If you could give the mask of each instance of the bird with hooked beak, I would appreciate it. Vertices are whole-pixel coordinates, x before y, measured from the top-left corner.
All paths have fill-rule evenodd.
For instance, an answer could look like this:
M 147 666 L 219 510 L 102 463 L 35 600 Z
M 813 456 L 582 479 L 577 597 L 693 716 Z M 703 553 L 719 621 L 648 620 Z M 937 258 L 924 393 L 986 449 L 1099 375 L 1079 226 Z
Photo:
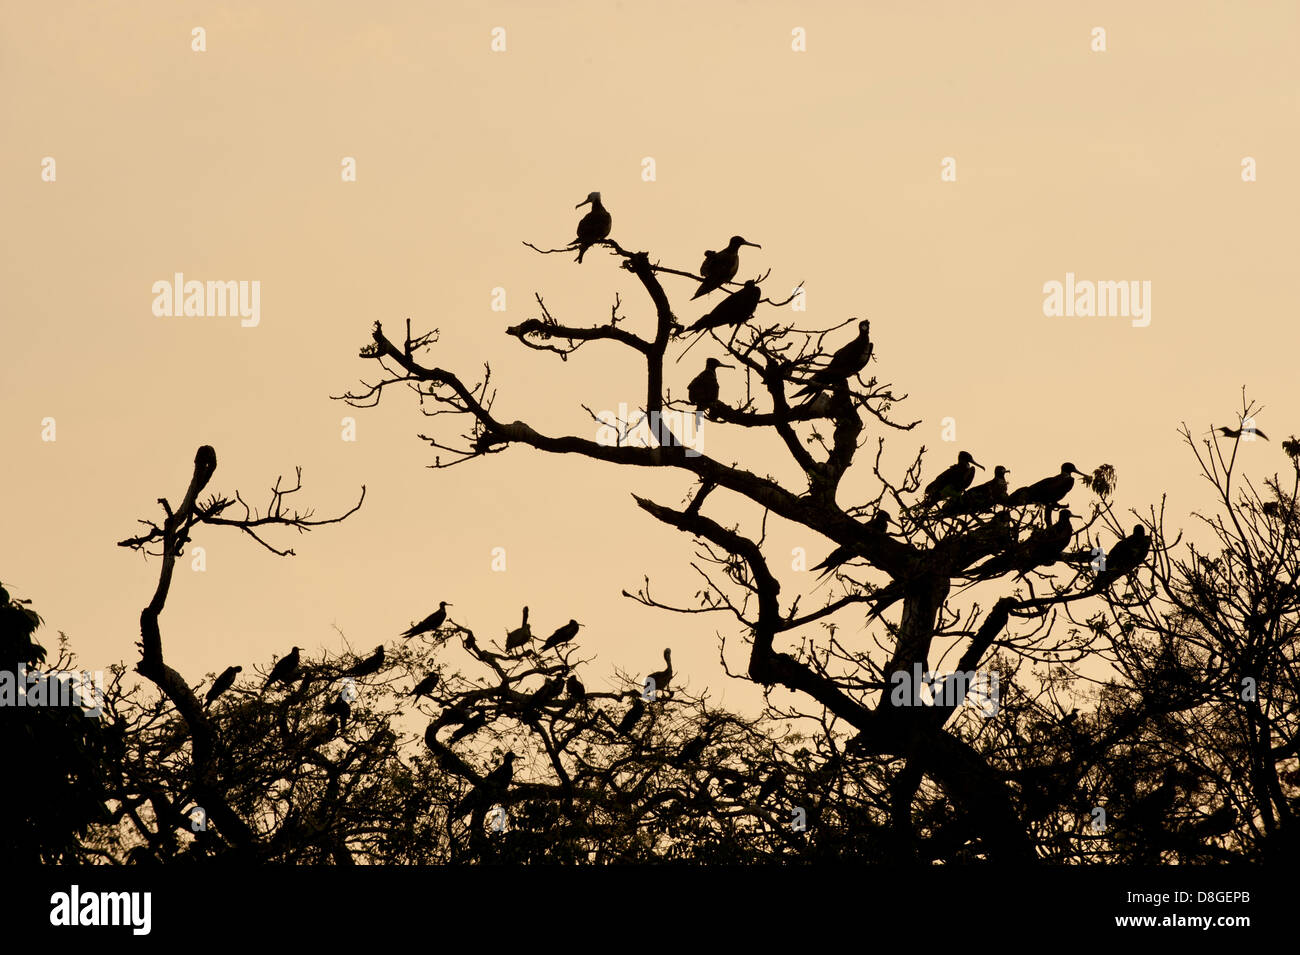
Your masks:
M 581 263 L 586 250 L 591 246 L 608 238 L 612 227 L 612 218 L 601 202 L 601 193 L 592 191 L 585 200 L 574 207 L 578 210 L 589 203 L 591 208 L 580 221 L 577 227 L 576 238 L 570 247 L 578 246 L 577 262 Z
M 743 246 L 762 248 L 758 244 L 750 242 L 738 235 L 731 238 L 726 248 L 721 251 L 706 250 L 700 272 L 703 280 L 691 300 L 704 296 L 717 289 L 734 278 L 739 268 L 739 249 Z

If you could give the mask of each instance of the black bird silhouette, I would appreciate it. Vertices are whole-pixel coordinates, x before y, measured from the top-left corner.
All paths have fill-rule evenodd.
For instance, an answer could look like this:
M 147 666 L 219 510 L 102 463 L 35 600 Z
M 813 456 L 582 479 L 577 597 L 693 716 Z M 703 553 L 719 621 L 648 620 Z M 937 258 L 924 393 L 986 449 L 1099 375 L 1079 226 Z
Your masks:
M 716 373 L 718 367 L 733 367 L 715 358 L 708 358 L 706 364 L 705 369 L 689 383 L 687 391 L 688 399 L 701 413 L 719 401 L 720 387 Z
M 673 674 L 671 659 L 671 648 L 665 648 L 663 655 L 666 662 L 666 668 L 652 673 L 647 676 L 645 685 L 648 696 L 654 697 L 661 691 L 667 689 L 672 678 Z
M 528 622 L 529 608 L 525 606 L 522 612 L 522 622 L 521 627 L 508 633 L 505 647 L 508 652 L 527 645 L 534 638 Z
M 1235 439 L 1239 438 L 1244 434 L 1254 434 L 1265 440 L 1269 440 L 1267 436 L 1259 429 L 1250 427 L 1245 427 L 1234 429 L 1224 426 L 1220 426 L 1216 429 L 1225 437 Z
M 926 507 L 939 501 L 959 495 L 972 484 L 976 467 L 983 468 L 968 451 L 961 451 L 955 464 L 948 467 L 926 486 L 921 506 Z
M 703 752 L 707 745 L 708 741 L 706 736 L 702 735 L 693 738 L 684 745 L 673 761 L 677 767 L 683 767 L 697 759 Z
M 644 701 L 638 697 L 633 702 L 629 709 L 618 724 L 617 728 L 620 733 L 627 734 L 629 733 L 644 713 L 645 707 Z
M 274 665 L 263 686 L 263 691 L 273 683 L 282 683 L 287 684 L 291 681 L 299 667 L 300 651 L 298 647 L 294 646 L 289 654 L 282 658 Z
M 1150 540 L 1143 525 L 1139 524 L 1134 526 L 1132 534 L 1122 539 L 1115 544 L 1107 555 L 1105 562 L 1105 569 L 1096 576 L 1095 589 L 1100 592 L 1106 589 L 1116 581 L 1140 567 L 1149 552 Z
M 347 721 L 351 714 L 351 706 L 347 700 L 340 694 L 323 707 L 323 712 L 338 720 L 340 729 L 346 729 Z
M 422 696 L 429 696 L 437 685 L 439 681 L 439 674 L 436 672 L 431 672 L 417 684 L 412 690 L 409 695 L 416 697 L 417 699 Z
M 1008 506 L 1021 506 L 1031 504 L 1039 504 L 1051 509 L 1057 505 L 1074 486 L 1074 475 L 1084 476 L 1071 462 L 1062 463 L 1059 474 L 1038 481 L 1028 486 L 1019 488 L 1010 494 L 1007 499 Z
M 411 637 L 422 633 L 436 631 L 442 626 L 446 619 L 446 607 L 452 605 L 445 601 L 441 601 L 438 609 L 403 633 L 403 637 Z
M 743 246 L 762 247 L 739 236 L 733 236 L 724 250 L 716 252 L 711 250 L 705 252 L 700 272 L 703 279 L 692 300 L 703 296 L 732 280 L 739 269 L 739 249 Z
M 860 555 L 861 547 L 857 544 L 843 544 L 838 546 L 820 563 L 812 568 L 813 571 L 824 571 L 820 574 L 819 579 L 827 577 L 841 566 Z M 885 510 L 877 510 L 869 522 L 865 525 L 866 529 L 879 534 L 887 533 L 888 525 L 892 518 Z
M 543 707 L 557 698 L 564 691 L 565 681 L 562 676 L 556 676 L 549 679 L 535 692 L 526 701 L 525 710 L 531 713 L 535 713 Z
M 513 765 L 516 755 L 512 752 L 507 752 L 501 764 L 485 776 L 457 805 L 454 811 L 455 815 L 459 816 L 474 809 L 487 807 L 505 794 L 513 778 Z
M 237 674 L 242 671 L 242 666 L 230 666 L 225 669 L 214 681 L 206 696 L 205 705 L 210 706 L 212 702 L 234 684 Z
M 371 655 L 343 672 L 343 676 L 363 677 L 376 673 L 382 668 L 384 660 L 384 647 L 380 644 Z
M 709 329 L 729 325 L 740 325 L 752 317 L 761 299 L 761 290 L 755 280 L 747 280 L 739 291 L 731 293 L 710 311 L 685 330 L 684 334 L 705 331 Z
M 608 238 L 612 225 L 612 216 L 603 206 L 599 192 L 591 192 L 585 200 L 577 205 L 575 209 L 590 204 L 591 208 L 579 222 L 575 241 L 570 245 L 576 245 L 579 249 L 577 262 L 581 263 L 586 250 L 592 245 Z
M 861 372 L 869 362 L 874 350 L 874 346 L 870 339 L 870 320 L 861 320 L 858 325 L 859 331 L 855 338 L 835 352 L 827 366 L 812 373 L 805 381 L 802 387 L 792 393 L 792 397 L 812 395 L 845 381 Z
M 584 686 L 576 676 L 570 676 L 567 681 L 566 690 L 568 696 L 571 700 L 580 701 L 585 700 L 586 691 Z
M 542 647 L 543 651 L 570 641 L 577 635 L 578 630 L 582 625 L 575 620 L 571 619 L 568 623 L 560 627 L 547 638 Z
M 1072 538 L 1073 532 L 1070 522 L 1072 515 L 1068 508 L 1061 508 L 1056 524 L 1035 530 L 1024 542 L 1015 546 L 1009 552 L 996 556 L 976 570 L 982 576 L 991 573 L 1004 573 L 1013 569 L 1018 571 L 1017 580 L 1037 567 L 1051 565 L 1059 559 Z
M 988 481 L 967 490 L 959 497 L 950 498 L 943 506 L 942 513 L 946 515 L 957 514 L 974 514 L 991 509 L 1006 502 L 1008 495 L 1008 483 L 1005 476 L 1010 471 L 1002 465 L 996 465 L 994 477 Z

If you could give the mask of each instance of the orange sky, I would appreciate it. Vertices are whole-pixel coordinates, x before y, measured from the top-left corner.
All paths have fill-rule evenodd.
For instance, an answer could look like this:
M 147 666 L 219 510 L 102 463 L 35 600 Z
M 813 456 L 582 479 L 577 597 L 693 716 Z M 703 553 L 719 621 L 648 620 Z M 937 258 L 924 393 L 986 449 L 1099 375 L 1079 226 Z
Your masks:
M 715 629 L 735 630 L 724 618 L 671 616 L 639 608 L 618 595 L 650 573 L 665 600 L 686 602 L 697 587 L 690 540 L 637 510 L 631 492 L 676 505 L 691 484 L 684 475 L 634 471 L 522 449 L 441 472 L 415 433 L 435 427 L 395 392 L 377 410 L 353 411 L 330 399 L 378 370 L 356 356 L 374 321 L 442 330 L 433 361 L 470 377 L 491 362 L 499 416 L 551 433 L 594 434 L 585 412 L 641 401 L 636 360 L 596 343 L 564 363 L 505 337 L 503 328 L 536 314 L 535 291 L 562 322 L 600 323 L 618 290 L 630 328 L 648 330 L 654 314 L 633 279 L 600 251 L 581 265 L 524 248 L 568 241 L 588 191 L 602 191 L 620 243 L 687 270 L 736 231 L 764 247 L 742 253 L 742 276 L 770 268 L 773 295 L 806 282 L 809 327 L 871 317 L 878 375 L 911 396 L 897 416 L 923 424 L 890 442 L 886 465 L 901 468 L 926 444 L 928 479 L 965 447 L 1024 483 L 1055 471 L 1061 461 L 1118 468 L 1120 508 L 1144 508 L 1168 490 L 1175 523 L 1206 500 L 1174 428 L 1230 422 L 1243 383 L 1267 407 L 1256 423 L 1276 440 L 1249 448 L 1256 477 L 1284 466 L 1278 439 L 1297 429 L 1295 294 L 1300 7 L 1293 3 L 784 3 L 654 4 L 0 2 L 0 207 L 4 216 L 2 273 L 0 581 L 66 633 L 88 668 L 134 658 L 139 611 L 152 592 L 158 567 L 114 545 L 183 492 L 197 445 L 214 444 L 220 464 L 212 486 L 261 503 L 275 477 L 303 466 L 304 498 L 322 514 L 347 508 L 365 483 L 367 505 L 347 523 L 290 540 L 299 557 L 276 559 L 232 531 L 205 530 L 206 573 L 179 572 L 163 622 L 168 659 L 197 684 L 204 673 L 303 647 L 369 649 L 449 599 L 457 621 L 499 637 L 529 603 L 537 631 L 579 618 L 593 689 L 618 666 L 637 674 L 658 667 L 666 643 L 690 686 L 750 698 L 719 676 Z M 156 318 L 151 285 L 178 271 L 193 279 L 260 281 L 261 323 L 246 329 L 234 318 Z M 1082 279 L 1151 281 L 1152 322 L 1043 316 L 1043 285 L 1070 272 Z M 789 477 L 780 448 L 717 428 L 709 452 Z M 831 546 L 777 525 L 769 553 L 804 545 L 815 563 Z M 703 344 L 668 374 L 680 393 L 710 352 Z M 698 317 L 685 280 L 664 279 L 681 318 Z M 343 415 L 358 417 L 358 441 L 339 440 Z M 957 419 L 957 444 L 940 441 L 942 417 Z M 357 182 L 340 181 L 342 157 L 357 158 Z M 506 547 L 508 571 L 491 572 L 491 548 Z M 1107 51 L 1089 50 L 1093 27 L 1107 29 Z M 1244 156 L 1258 161 L 1258 182 L 1241 181 Z M 506 288 L 508 311 L 490 310 L 493 288 Z M 495 26 L 506 27 L 507 51 L 490 51 Z M 205 28 L 207 52 L 191 51 L 192 28 Z M 791 51 L 793 28 L 807 30 L 807 52 Z M 55 158 L 57 180 L 41 181 L 42 158 Z M 40 440 L 45 417 L 57 421 L 57 442 Z M 957 182 L 939 179 L 947 156 L 956 158 Z M 656 181 L 642 181 L 643 158 L 654 157 Z

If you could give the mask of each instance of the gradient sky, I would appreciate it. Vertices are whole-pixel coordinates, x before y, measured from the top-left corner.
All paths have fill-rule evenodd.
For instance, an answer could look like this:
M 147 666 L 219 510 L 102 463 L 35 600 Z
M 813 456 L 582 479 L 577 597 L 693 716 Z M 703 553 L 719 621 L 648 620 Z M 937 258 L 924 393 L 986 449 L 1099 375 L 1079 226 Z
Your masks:
M 618 595 L 650 574 L 664 600 L 690 601 L 692 541 L 637 510 L 632 491 L 675 506 L 692 485 L 687 475 L 637 471 L 520 448 L 441 472 L 416 434 L 436 427 L 397 391 L 367 412 L 329 400 L 379 371 L 356 356 L 374 321 L 442 330 L 430 361 L 471 378 L 490 361 L 502 420 L 522 419 L 548 434 L 595 434 L 586 413 L 642 400 L 636 359 L 596 342 L 566 362 L 523 348 L 502 329 L 537 313 L 534 292 L 567 324 L 601 323 L 618 291 L 630 329 L 649 331 L 654 314 L 634 279 L 598 250 L 581 265 L 523 247 L 568 242 L 588 191 L 602 191 L 619 243 L 686 270 L 737 231 L 763 247 L 742 253 L 742 277 L 770 268 L 772 295 L 806 282 L 805 328 L 870 317 L 879 376 L 910 396 L 896 415 L 920 426 L 890 440 L 886 464 L 901 470 L 924 443 L 927 480 L 964 448 L 1027 484 L 1067 461 L 1118 468 L 1118 507 L 1144 509 L 1167 490 L 1174 526 L 1209 501 L 1174 428 L 1233 422 L 1243 383 L 1267 407 L 1256 423 L 1275 439 L 1249 448 L 1257 478 L 1285 465 L 1278 439 L 1298 430 L 1295 289 L 1300 5 L 1277 3 L 612 3 L 2 3 L 0 7 L 0 302 L 5 334 L 0 356 L 0 580 L 46 617 L 45 643 L 64 630 L 87 668 L 135 658 L 139 611 L 151 596 L 159 566 L 114 545 L 183 494 L 197 445 L 212 443 L 220 463 L 211 487 L 261 504 L 275 478 L 303 467 L 304 499 L 322 515 L 348 508 L 364 483 L 366 506 L 345 524 L 276 540 L 299 554 L 277 559 L 231 530 L 202 530 L 207 573 L 179 569 L 162 625 L 167 658 L 194 682 L 230 663 L 267 662 L 296 643 L 308 650 L 371 649 L 449 599 L 454 620 L 499 638 L 529 603 L 537 632 L 579 618 L 593 690 L 618 666 L 636 675 L 658 667 L 665 644 L 693 690 L 712 685 L 722 700 L 751 697 L 720 675 L 715 631 L 737 629 L 724 617 L 680 617 L 640 608 Z M 1153 321 L 1043 317 L 1043 284 L 1069 272 L 1082 279 L 1151 281 Z M 152 284 L 179 271 L 193 279 L 260 281 L 262 320 L 154 317 Z M 776 444 L 715 431 L 708 452 L 784 478 L 793 472 Z M 815 563 L 832 545 L 775 525 L 769 553 L 804 545 Z M 710 352 L 703 344 L 668 374 L 680 393 Z M 687 281 L 664 278 L 680 318 L 695 319 Z M 340 441 L 342 416 L 358 418 L 358 441 Z M 491 548 L 506 547 L 508 571 L 491 572 Z M 356 157 L 358 181 L 341 182 L 342 157 Z M 940 440 L 943 417 L 957 419 L 957 443 Z M 1090 51 L 1090 30 L 1105 27 L 1108 50 Z M 1241 181 L 1244 156 L 1257 159 L 1258 182 Z M 492 288 L 506 288 L 508 311 L 491 311 Z M 506 28 L 506 52 L 491 52 L 491 29 Z M 957 182 L 939 179 L 946 156 L 957 159 Z M 191 51 L 192 28 L 205 28 L 207 52 Z M 791 51 L 793 28 L 807 30 L 807 52 Z M 45 417 L 57 419 L 57 442 L 40 440 Z M 40 179 L 45 156 L 56 159 L 57 181 Z M 642 158 L 654 157 L 657 180 L 642 181 Z M 841 504 L 871 484 L 849 480 Z

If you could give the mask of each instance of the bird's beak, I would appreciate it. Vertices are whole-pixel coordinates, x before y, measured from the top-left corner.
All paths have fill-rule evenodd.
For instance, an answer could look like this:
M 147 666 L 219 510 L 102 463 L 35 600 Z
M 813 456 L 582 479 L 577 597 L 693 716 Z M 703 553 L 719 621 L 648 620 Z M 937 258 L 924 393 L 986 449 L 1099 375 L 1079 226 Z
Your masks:
M 575 209 L 578 209 L 585 205 L 589 204 L 591 202 L 591 198 L 589 198 L 581 202 L 575 206 Z
M 1073 473 L 1081 477 L 1087 477 L 1088 475 L 1074 468 Z
M 761 248 L 760 244 L 744 241 L 740 244 L 757 248 Z
M 980 464 L 972 458 L 972 462 L 970 462 L 981 469 L 985 469 L 983 465 Z

